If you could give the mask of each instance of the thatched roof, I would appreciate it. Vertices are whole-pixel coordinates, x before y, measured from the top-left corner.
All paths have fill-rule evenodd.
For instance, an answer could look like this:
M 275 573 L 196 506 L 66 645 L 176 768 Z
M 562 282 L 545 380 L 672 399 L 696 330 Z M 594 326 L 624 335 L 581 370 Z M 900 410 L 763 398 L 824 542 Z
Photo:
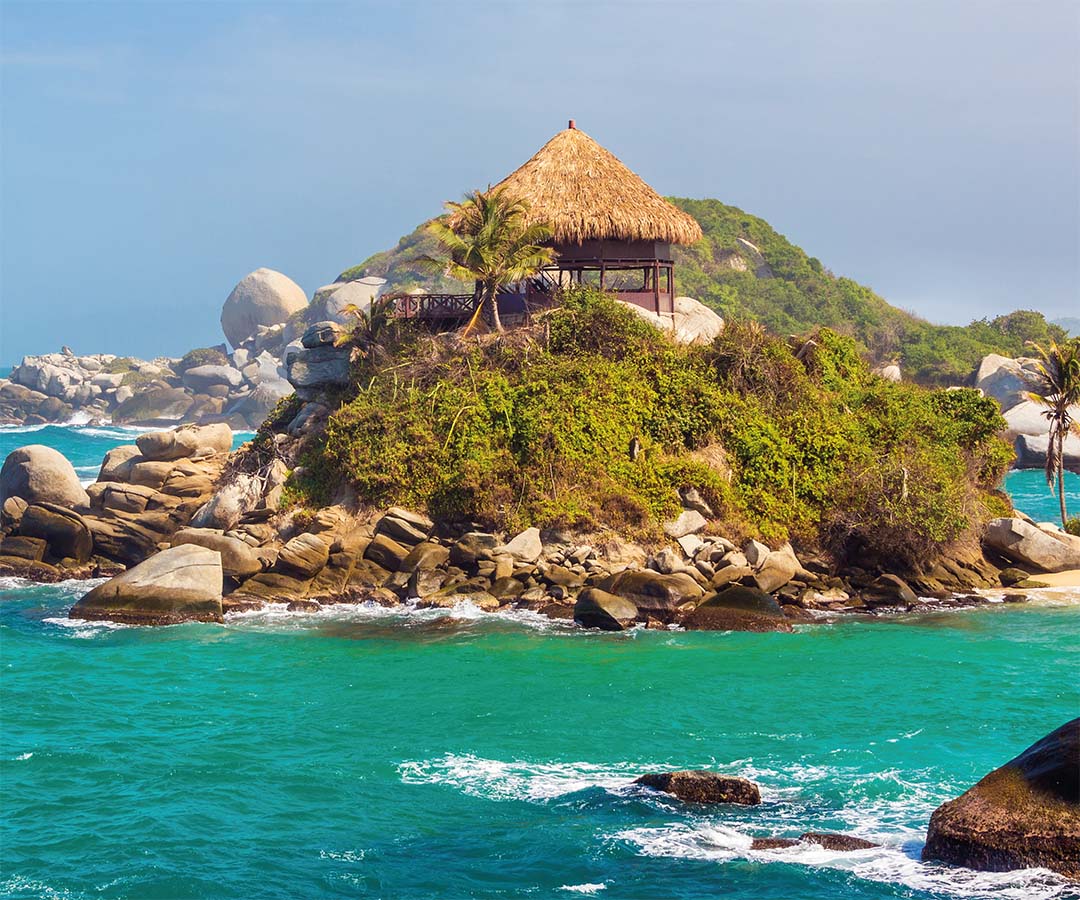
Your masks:
M 571 123 L 570 127 L 558 133 L 523 165 L 495 186 L 529 203 L 529 220 L 545 222 L 553 229 L 555 242 L 566 244 L 598 239 L 661 241 L 687 245 L 701 239 L 702 232 L 696 221 L 663 198 L 611 153 Z

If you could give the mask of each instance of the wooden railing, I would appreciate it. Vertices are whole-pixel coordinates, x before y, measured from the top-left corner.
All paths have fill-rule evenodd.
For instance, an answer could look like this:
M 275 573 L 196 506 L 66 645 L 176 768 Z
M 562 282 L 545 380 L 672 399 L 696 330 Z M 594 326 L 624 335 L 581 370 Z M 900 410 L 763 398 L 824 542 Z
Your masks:
M 470 317 L 475 310 L 476 298 L 475 294 L 414 294 L 403 293 L 386 295 L 385 299 L 395 300 L 395 314 L 399 317 L 407 319 L 460 319 Z

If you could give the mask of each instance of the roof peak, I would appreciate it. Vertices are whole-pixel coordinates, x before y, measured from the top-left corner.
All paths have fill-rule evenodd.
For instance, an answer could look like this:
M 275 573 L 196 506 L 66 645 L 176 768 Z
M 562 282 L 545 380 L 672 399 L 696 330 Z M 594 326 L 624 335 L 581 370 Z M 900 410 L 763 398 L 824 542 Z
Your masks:
M 568 128 L 557 133 L 524 164 L 497 184 L 528 203 L 530 220 L 546 222 L 552 229 L 555 241 L 559 243 L 579 243 L 594 239 L 639 240 L 689 244 L 701 239 L 701 228 L 693 218 L 667 201 L 609 151 L 582 130 L 570 119 Z

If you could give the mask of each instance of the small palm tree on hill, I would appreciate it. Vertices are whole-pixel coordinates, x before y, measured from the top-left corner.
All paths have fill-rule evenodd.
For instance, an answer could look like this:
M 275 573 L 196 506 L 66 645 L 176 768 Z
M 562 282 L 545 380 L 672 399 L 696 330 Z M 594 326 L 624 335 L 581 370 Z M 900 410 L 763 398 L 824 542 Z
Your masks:
M 1074 338 L 1059 345 L 1053 340 L 1046 349 L 1032 342 L 1027 342 L 1039 355 L 1037 373 L 1031 380 L 1032 391 L 1028 394 L 1031 400 L 1045 407 L 1043 414 L 1049 422 L 1048 447 L 1045 472 L 1048 484 L 1052 490 L 1056 481 L 1063 527 L 1068 523 L 1064 487 L 1064 442 L 1069 433 L 1080 434 L 1080 428 L 1074 419 L 1072 409 L 1080 403 L 1080 338 Z
M 524 201 L 511 197 L 503 189 L 470 192 L 461 203 L 447 202 L 448 215 L 429 223 L 428 230 L 439 242 L 446 256 L 442 259 L 427 256 L 426 262 L 443 268 L 448 277 L 477 283 L 479 301 L 470 328 L 480 312 L 486 308 L 496 332 L 504 331 L 499 315 L 497 297 L 500 288 L 529 278 L 554 260 L 554 251 L 543 243 L 551 237 L 551 229 L 544 224 L 527 222 L 528 205 Z

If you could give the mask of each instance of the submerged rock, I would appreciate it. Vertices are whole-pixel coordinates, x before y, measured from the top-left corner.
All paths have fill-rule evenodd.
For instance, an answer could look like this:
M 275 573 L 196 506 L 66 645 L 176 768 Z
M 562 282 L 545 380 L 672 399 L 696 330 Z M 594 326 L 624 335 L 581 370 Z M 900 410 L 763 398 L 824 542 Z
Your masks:
M 674 772 L 647 774 L 636 779 L 634 783 L 670 794 L 685 802 L 700 803 L 729 803 L 741 805 L 758 805 L 761 801 L 760 791 L 757 785 L 747 779 L 704 771 L 683 770 Z
M 820 846 L 828 850 L 840 852 L 849 852 L 879 847 L 881 845 L 853 836 L 839 833 L 821 832 L 805 832 L 797 838 L 753 838 L 750 850 L 786 849 L 797 846 L 802 843 L 808 843 Z
M 220 553 L 196 545 L 183 545 L 164 550 L 92 590 L 81 598 L 68 613 L 71 618 L 108 620 L 130 624 L 153 625 L 172 624 L 185 621 L 222 621 L 222 596 L 223 576 Z
M 1000 871 L 1031 867 L 1044 867 L 1072 878 L 1080 878 L 1080 717 L 1063 725 L 984 778 L 958 798 L 942 805 L 932 815 L 922 856 L 923 860 L 938 860 L 979 870 Z

